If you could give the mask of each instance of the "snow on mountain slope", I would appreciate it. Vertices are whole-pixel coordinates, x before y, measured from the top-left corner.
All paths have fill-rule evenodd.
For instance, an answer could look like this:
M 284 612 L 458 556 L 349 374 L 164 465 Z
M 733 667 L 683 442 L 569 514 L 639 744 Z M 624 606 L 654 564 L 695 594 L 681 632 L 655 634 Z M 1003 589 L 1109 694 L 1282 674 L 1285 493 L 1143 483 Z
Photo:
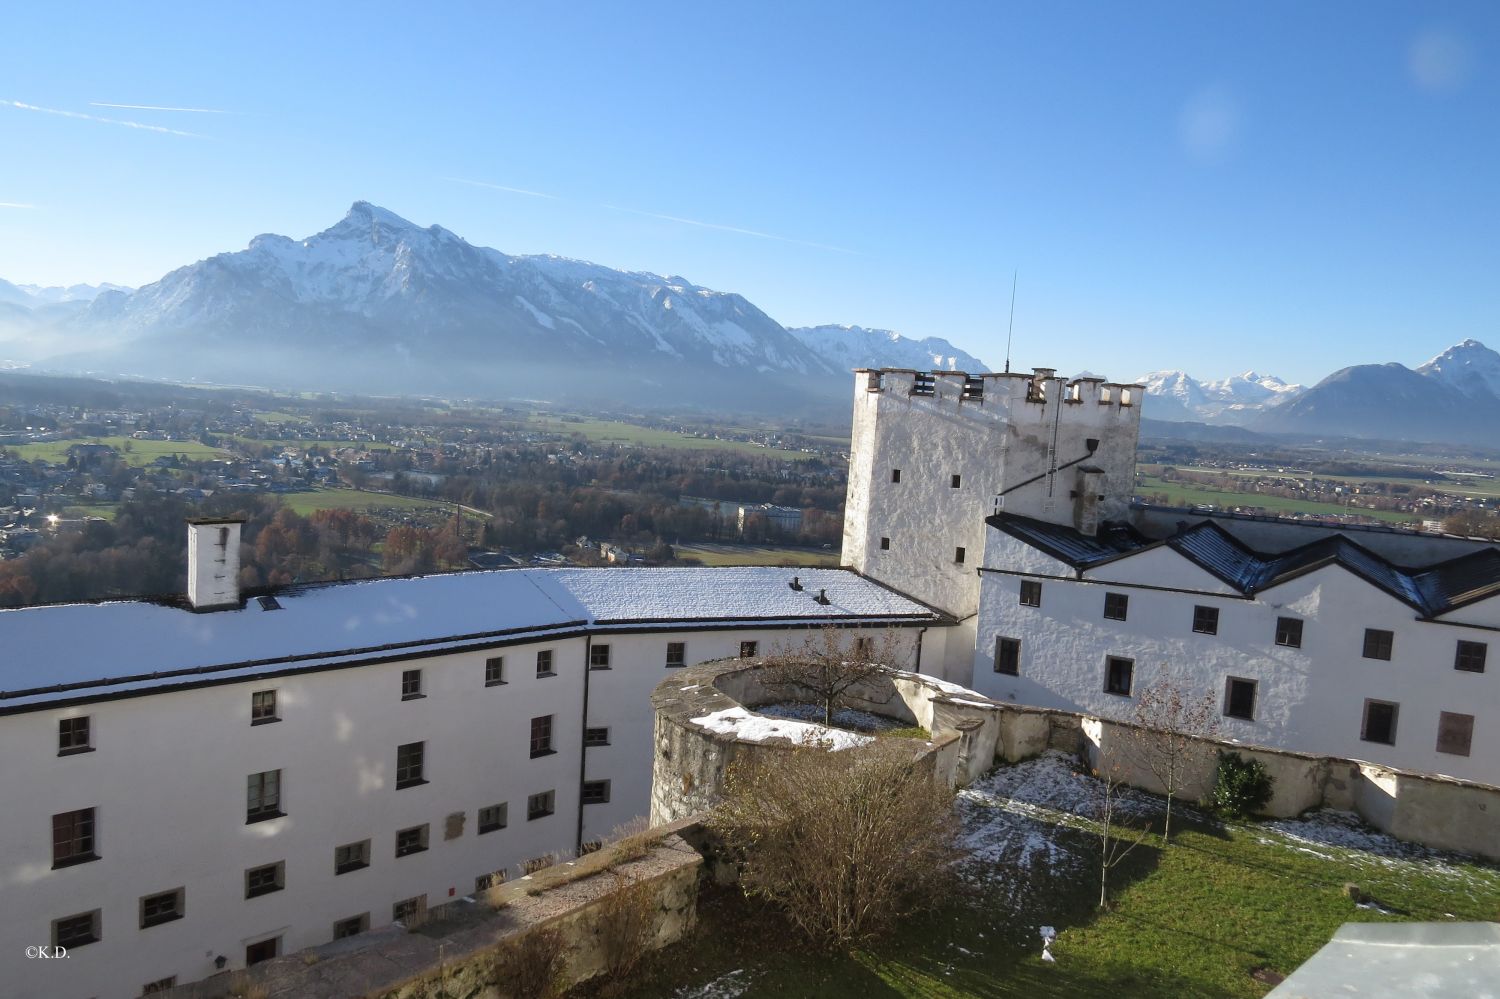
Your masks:
M 1488 396 L 1500 398 L 1500 354 L 1474 339 L 1466 339 L 1416 368 L 1417 373 L 1427 376 L 1442 384 L 1471 396 Z
M 45 287 L 31 284 L 15 286 L 30 296 L 34 304 L 52 304 L 91 301 L 103 292 L 110 291 L 128 292 L 134 289 L 105 282 L 98 285 L 78 284 L 67 286 L 49 286 Z
M 1305 391 L 1303 386 L 1287 383 L 1280 378 L 1249 371 L 1217 381 L 1199 381 L 1181 370 L 1162 370 L 1149 373 L 1138 380 L 1146 385 L 1147 406 L 1153 418 L 1173 420 L 1201 420 L 1209 422 L 1239 423 L 1261 412 L 1289 401 Z
M 975 373 L 989 372 L 989 368 L 976 358 L 943 339 L 934 337 L 915 340 L 890 330 L 872 329 L 847 325 L 822 325 L 814 327 L 788 328 L 788 332 L 825 361 L 832 369 L 845 371 L 861 367 L 891 367 L 921 370 L 959 370 Z

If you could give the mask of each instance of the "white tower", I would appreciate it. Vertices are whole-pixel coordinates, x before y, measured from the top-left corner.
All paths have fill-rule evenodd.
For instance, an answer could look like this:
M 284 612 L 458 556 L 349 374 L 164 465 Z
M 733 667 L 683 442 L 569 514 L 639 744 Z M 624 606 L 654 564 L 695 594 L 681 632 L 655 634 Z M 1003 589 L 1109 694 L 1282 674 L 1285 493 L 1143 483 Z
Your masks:
M 241 528 L 245 520 L 237 518 L 211 518 L 188 520 L 188 600 L 195 612 L 240 607 L 240 598 L 238 579 L 240 564 L 239 552 Z

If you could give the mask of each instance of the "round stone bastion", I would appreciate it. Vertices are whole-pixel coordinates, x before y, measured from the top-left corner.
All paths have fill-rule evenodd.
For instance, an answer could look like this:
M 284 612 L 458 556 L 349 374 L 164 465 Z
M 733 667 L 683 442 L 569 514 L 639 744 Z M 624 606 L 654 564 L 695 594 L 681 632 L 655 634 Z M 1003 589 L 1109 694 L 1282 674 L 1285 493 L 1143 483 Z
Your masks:
M 756 707 L 788 700 L 784 689 L 767 686 L 765 664 L 759 659 L 730 659 L 706 663 L 674 673 L 657 685 L 652 696 L 654 715 L 654 750 L 650 821 L 652 827 L 707 812 L 719 801 L 727 767 L 735 763 L 769 762 L 806 744 L 817 744 L 831 751 L 857 751 L 877 737 L 815 723 L 759 714 Z M 885 740 L 909 748 L 914 758 L 949 786 L 966 785 L 992 767 L 1001 730 L 1002 705 L 961 686 L 919 674 L 889 668 L 858 684 L 840 698 L 840 706 L 887 717 L 929 731 L 929 740 L 896 738 Z

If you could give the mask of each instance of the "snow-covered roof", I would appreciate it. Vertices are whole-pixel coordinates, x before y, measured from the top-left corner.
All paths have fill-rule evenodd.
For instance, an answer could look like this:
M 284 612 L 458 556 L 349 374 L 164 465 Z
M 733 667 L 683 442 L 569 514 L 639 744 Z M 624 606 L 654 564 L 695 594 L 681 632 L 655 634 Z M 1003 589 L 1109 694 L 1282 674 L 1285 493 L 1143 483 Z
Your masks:
M 824 619 L 937 620 L 934 612 L 846 569 L 706 568 L 683 569 L 518 569 L 304 586 L 276 594 L 278 609 L 267 610 L 254 598 L 242 609 L 197 613 L 181 607 L 142 600 L 0 610 L 0 714 L 45 704 L 276 673 L 491 645 L 509 640 L 644 624 L 671 626 L 802 623 Z M 802 590 L 791 589 L 793 575 L 800 577 Z M 824 590 L 828 604 L 814 599 Z

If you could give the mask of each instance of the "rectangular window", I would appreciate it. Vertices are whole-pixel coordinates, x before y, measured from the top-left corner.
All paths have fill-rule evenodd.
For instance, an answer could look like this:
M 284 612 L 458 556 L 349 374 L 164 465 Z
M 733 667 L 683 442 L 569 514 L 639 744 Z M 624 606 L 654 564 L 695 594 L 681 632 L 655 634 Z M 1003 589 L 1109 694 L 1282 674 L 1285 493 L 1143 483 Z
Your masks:
M 1392 657 L 1394 635 L 1392 631 L 1377 629 L 1366 629 L 1363 645 L 1363 658 L 1390 661 Z
M 684 642 L 667 642 L 665 665 L 668 669 L 685 666 L 686 655 Z
M 395 850 L 395 857 L 400 858 L 426 851 L 428 847 L 429 833 L 429 824 L 424 824 L 400 830 L 396 833 Z
M 966 549 L 963 547 L 955 547 L 954 563 L 958 564 L 962 564 L 965 562 L 966 554 Z
M 1031 580 L 1021 580 L 1020 585 L 1020 591 L 1019 602 L 1021 606 L 1040 607 L 1041 602 L 1042 586 L 1041 581 Z
M 1230 677 L 1227 680 L 1223 713 L 1228 717 L 1253 721 L 1257 688 L 1257 681 Z
M 142 897 L 139 901 L 139 926 L 143 929 L 182 918 L 184 914 L 185 888 L 178 888 L 173 890 Z
M 420 918 L 427 910 L 427 904 L 426 895 L 424 894 L 394 903 L 392 910 L 393 921 L 400 922 L 404 924 Z
M 1455 662 L 1455 670 L 1483 673 L 1485 669 L 1487 648 L 1487 643 L 1461 640 L 1457 642 Z
M 555 799 L 554 791 L 550 790 L 528 796 L 527 815 L 529 821 L 552 815 L 554 811 Z
M 758 643 L 755 641 L 741 641 L 740 644 L 739 658 L 745 659 L 757 657 Z
M 879 546 L 881 551 L 885 551 L 890 549 L 890 537 L 881 536 Z
M 418 699 L 423 697 L 422 686 L 422 671 L 419 669 L 403 670 L 402 677 L 401 692 L 402 700 Z
M 359 842 L 337 846 L 335 852 L 335 874 L 340 875 L 366 868 L 370 865 L 371 841 L 367 839 Z
M 248 775 L 247 780 L 247 801 L 246 824 L 282 817 L 284 813 L 280 806 L 280 785 L 281 773 L 280 769 Z
M 248 869 L 245 873 L 245 897 L 249 899 L 282 890 L 284 886 L 284 862 L 279 862 Z
M 1219 608 L 1199 605 L 1194 607 L 1192 629 L 1195 633 L 1211 635 L 1217 635 L 1219 620 Z
M 96 909 L 90 912 L 57 919 L 52 922 L 52 945 L 72 949 L 96 942 L 101 938 L 101 911 Z
M 484 834 L 500 830 L 506 827 L 508 806 L 505 802 L 483 807 L 478 810 L 478 834 Z
M 95 808 L 86 808 L 53 816 L 53 869 L 74 865 L 99 859 L 96 852 L 95 823 Z
M 1128 595 L 1122 593 L 1105 592 L 1103 618 L 1110 620 L 1123 621 L 1127 620 L 1128 610 Z
M 584 745 L 588 747 L 600 747 L 610 745 L 610 729 L 606 727 L 589 727 L 585 729 Z
M 595 780 L 593 781 L 584 781 L 582 785 L 581 798 L 582 805 L 608 803 L 610 799 L 610 780 Z
M 994 672 L 1010 675 L 1018 675 L 1021 644 L 1020 639 L 1005 637 L 997 637 L 994 664 Z
M 1473 715 L 1443 711 L 1440 716 L 1436 750 L 1441 753 L 1466 757 L 1470 755 L 1471 743 L 1475 717 Z
M 280 721 L 277 706 L 277 690 L 272 690 L 252 692 L 251 699 L 251 725 L 258 725 Z
M 591 644 L 589 652 L 589 669 L 610 669 L 610 646 L 606 644 Z
M 1127 697 L 1131 695 L 1133 680 L 1133 659 L 1112 656 L 1107 658 L 1105 692 Z
M 553 654 L 552 650 L 541 650 L 537 652 L 536 661 L 536 673 L 537 677 L 550 677 L 555 675 L 553 668 Z
M 247 967 L 272 959 L 280 955 L 281 937 L 274 937 L 269 939 L 247 945 L 245 953 L 245 963 Z
M 1364 709 L 1364 718 L 1361 737 L 1364 741 L 1394 745 L 1396 740 L 1397 721 L 1399 706 L 1395 703 L 1366 699 Z
M 58 756 L 65 756 L 92 751 L 90 716 L 82 716 L 71 718 L 59 719 L 58 742 Z
M 950 486 L 953 489 L 957 489 L 961 487 L 961 475 L 957 474 L 951 475 Z
M 401 789 L 427 783 L 423 776 L 425 749 L 425 742 L 398 745 L 396 768 L 396 788 Z
M 504 673 L 504 656 L 488 658 L 485 663 L 484 681 L 486 686 L 495 686 L 505 684 Z
M 1275 643 L 1279 646 L 1294 648 L 1301 648 L 1302 644 L 1304 623 L 1302 619 L 1290 617 L 1278 617 L 1275 634 Z
M 891 474 L 891 483 L 901 483 L 901 469 L 897 468 L 893 468 Z
M 552 715 L 535 717 L 531 719 L 530 734 L 530 757 L 535 758 L 552 754 Z
M 340 920 L 333 925 L 332 939 L 337 940 L 355 936 L 368 931 L 369 927 L 369 913 L 368 912 Z

